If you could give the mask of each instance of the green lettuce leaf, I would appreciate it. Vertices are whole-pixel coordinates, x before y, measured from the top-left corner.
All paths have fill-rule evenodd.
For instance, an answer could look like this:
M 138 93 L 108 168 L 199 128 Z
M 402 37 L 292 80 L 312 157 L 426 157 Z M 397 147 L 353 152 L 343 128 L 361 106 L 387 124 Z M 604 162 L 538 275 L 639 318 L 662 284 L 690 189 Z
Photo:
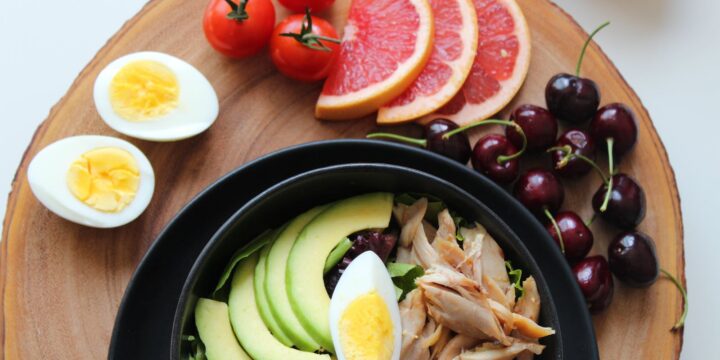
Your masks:
M 232 257 L 231 261 L 226 266 L 214 291 L 216 293 L 224 287 L 233 272 L 236 265 L 242 260 L 252 255 L 261 249 L 273 240 L 277 232 L 271 230 L 267 230 L 238 250 Z
M 508 273 L 511 282 L 516 291 L 516 297 L 520 298 L 524 294 L 524 290 L 522 286 L 522 269 L 514 269 L 510 261 L 506 261 L 505 263 Z
M 347 237 L 339 242 L 335 247 L 330 253 L 327 258 L 324 267 L 324 275 L 328 272 L 343 259 L 344 255 L 348 252 L 354 243 Z
M 415 280 L 419 277 L 423 276 L 424 272 L 423 268 L 417 265 L 411 264 L 390 262 L 387 265 L 388 272 L 394 283 L 396 291 L 396 296 L 398 301 L 402 301 L 408 293 L 417 287 Z

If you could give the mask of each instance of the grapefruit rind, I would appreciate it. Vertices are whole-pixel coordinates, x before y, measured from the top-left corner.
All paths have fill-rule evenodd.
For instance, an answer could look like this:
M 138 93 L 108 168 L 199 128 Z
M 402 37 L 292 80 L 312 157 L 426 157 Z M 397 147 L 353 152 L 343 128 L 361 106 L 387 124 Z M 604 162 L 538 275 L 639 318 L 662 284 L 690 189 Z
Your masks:
M 433 94 L 425 96 L 417 96 L 411 103 L 395 106 L 383 106 L 378 110 L 377 124 L 396 124 L 415 120 L 429 114 L 445 105 L 462 87 L 471 70 L 477 49 L 478 41 L 478 23 L 475 9 L 472 0 L 458 0 L 459 9 L 462 17 L 462 30 L 460 34 L 463 41 L 463 49 L 461 55 L 451 62 L 445 62 L 452 70 L 452 75 L 439 91 Z
M 519 50 L 513 74 L 505 80 L 500 82 L 500 88 L 502 89 L 491 98 L 479 104 L 466 104 L 461 111 L 451 115 L 435 113 L 430 114 L 419 119 L 418 123 L 425 124 L 435 119 L 442 118 L 451 120 L 461 126 L 467 124 L 487 119 L 498 113 L 509 104 L 522 87 L 526 78 L 529 69 L 531 57 L 531 37 L 528 25 L 521 9 L 514 0 L 501 0 L 513 16 L 515 23 L 515 33 L 519 42 Z
M 390 77 L 357 91 L 340 95 L 329 95 L 321 94 L 316 105 L 315 116 L 320 119 L 333 120 L 345 120 L 361 118 L 376 111 L 382 106 L 401 94 L 410 86 L 422 71 L 431 54 L 434 31 L 434 25 L 432 11 L 428 0 L 409 0 L 418 13 L 420 22 L 416 36 L 414 53 L 396 69 Z

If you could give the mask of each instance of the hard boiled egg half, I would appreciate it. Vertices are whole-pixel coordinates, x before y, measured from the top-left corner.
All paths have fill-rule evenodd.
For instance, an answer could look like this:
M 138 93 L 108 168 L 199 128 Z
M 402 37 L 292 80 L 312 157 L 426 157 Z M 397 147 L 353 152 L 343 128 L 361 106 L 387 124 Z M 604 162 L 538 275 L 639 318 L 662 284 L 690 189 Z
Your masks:
M 373 252 L 367 251 L 353 260 L 342 275 L 331 297 L 329 315 L 331 335 L 338 360 L 396 360 L 400 358 L 401 338 L 401 320 L 394 285 L 382 260 Z
M 128 223 L 136 218 L 146 209 L 153 195 L 155 183 L 154 173 L 151 164 L 143 153 L 133 145 L 121 139 L 103 136 L 76 136 L 63 139 L 48 146 L 39 152 L 30 163 L 28 170 L 28 179 L 32 192 L 43 205 L 59 216 L 73 222 L 92 227 L 103 228 L 117 227 Z
M 217 117 L 219 109 L 218 97 L 210 83 L 196 68 L 184 61 L 173 56 L 157 52 L 137 52 L 118 58 L 102 70 L 95 81 L 94 90 L 94 99 L 98 112 L 105 123 L 116 131 L 129 136 L 152 141 L 173 141 L 188 138 L 203 132 L 213 124 Z

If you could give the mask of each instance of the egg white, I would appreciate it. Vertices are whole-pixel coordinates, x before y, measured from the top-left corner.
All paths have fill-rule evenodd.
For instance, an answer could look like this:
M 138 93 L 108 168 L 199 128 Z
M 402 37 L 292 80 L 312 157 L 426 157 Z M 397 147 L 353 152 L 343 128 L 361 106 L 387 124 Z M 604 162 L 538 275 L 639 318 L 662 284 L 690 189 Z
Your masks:
M 330 328 L 336 355 L 338 360 L 345 360 L 339 333 L 339 322 L 344 311 L 353 300 L 374 290 L 381 296 L 387 306 L 393 326 L 393 340 L 394 346 L 391 359 L 397 360 L 400 356 L 402 325 L 394 285 L 382 260 L 373 251 L 366 251 L 352 261 L 340 278 L 331 298 L 329 312 Z
M 136 219 L 147 207 L 153 195 L 155 184 L 154 171 L 148 159 L 138 148 L 126 141 L 117 138 L 102 136 L 83 135 L 66 138 L 51 144 L 44 148 L 34 157 L 29 166 L 27 175 L 31 190 L 38 200 L 53 213 L 67 220 L 87 226 L 99 228 L 111 228 L 124 225 Z M 139 172 L 140 177 L 138 190 L 133 200 L 123 209 L 116 213 L 107 213 L 94 209 L 76 198 L 71 192 L 67 184 L 66 176 L 71 164 L 83 154 L 89 151 L 104 147 L 114 147 L 122 149 L 128 152 L 135 158 Z
M 175 141 L 185 139 L 196 135 L 208 129 L 215 121 L 219 112 L 219 103 L 217 95 L 207 78 L 194 67 L 185 61 L 167 54 L 156 52 L 137 52 L 120 57 L 109 64 L 99 73 L 94 85 L 94 100 L 98 113 L 106 124 L 115 130 L 123 134 L 140 139 L 154 141 Z M 159 62 L 168 67 L 176 76 L 179 88 L 178 106 L 165 115 L 156 118 L 138 122 L 129 121 L 119 116 L 113 109 L 110 99 L 110 89 L 112 80 L 115 76 L 126 64 L 140 60 L 147 60 Z

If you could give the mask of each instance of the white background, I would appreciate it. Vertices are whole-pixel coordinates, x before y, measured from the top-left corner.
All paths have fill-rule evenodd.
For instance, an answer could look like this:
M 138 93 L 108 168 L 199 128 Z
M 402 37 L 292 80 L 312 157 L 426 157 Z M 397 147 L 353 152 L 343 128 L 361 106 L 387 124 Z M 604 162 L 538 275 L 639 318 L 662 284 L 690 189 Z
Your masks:
M 557 0 L 560 4 L 588 30 L 608 19 L 614 23 L 599 35 L 597 40 L 639 95 L 647 107 L 666 146 L 679 183 L 684 219 L 688 286 L 691 298 L 691 310 L 687 323 L 682 359 L 708 358 L 711 353 L 716 353 L 714 336 L 720 316 L 720 291 L 717 284 L 720 249 L 720 238 L 716 236 L 715 221 L 720 212 L 720 163 L 719 159 L 720 133 L 720 2 L 716 0 Z M 62 96 L 78 73 L 115 31 L 144 5 L 144 0 L 72 0 L 38 3 L 2 0 L 0 4 L 0 153 L 0 215 L 4 214 L 10 184 L 21 157 L 36 127 L 47 115 L 50 108 Z

